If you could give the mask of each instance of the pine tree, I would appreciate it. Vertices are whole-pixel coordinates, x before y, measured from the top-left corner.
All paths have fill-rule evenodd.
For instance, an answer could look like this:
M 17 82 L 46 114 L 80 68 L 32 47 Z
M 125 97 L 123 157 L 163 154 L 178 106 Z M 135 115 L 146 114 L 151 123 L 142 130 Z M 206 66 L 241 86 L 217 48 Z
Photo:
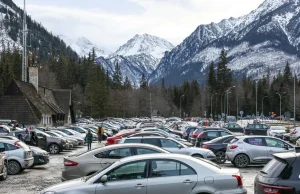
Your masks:
M 140 88 L 145 89 L 147 89 L 147 83 L 144 72 L 142 75 L 142 77 L 140 83 Z
M 162 78 L 161 83 L 161 89 L 164 90 L 165 90 L 165 83 L 164 78 Z
M 117 61 L 115 68 L 115 70 L 113 76 L 112 87 L 114 90 L 118 90 L 122 88 L 122 80 L 123 80 L 119 64 Z
M 217 82 L 215 74 L 214 66 L 214 62 L 211 62 L 209 69 L 208 79 L 207 84 L 208 87 L 211 95 L 212 94 L 216 91 L 217 84 L 216 84 Z
M 124 83 L 124 89 L 131 89 L 132 88 L 131 83 L 128 77 L 126 76 Z
M 228 88 L 232 85 L 232 75 L 231 71 L 228 67 L 227 64 L 228 66 L 227 54 L 225 50 L 223 49 L 220 54 L 219 61 L 217 69 L 217 75 L 218 93 L 222 93 Z

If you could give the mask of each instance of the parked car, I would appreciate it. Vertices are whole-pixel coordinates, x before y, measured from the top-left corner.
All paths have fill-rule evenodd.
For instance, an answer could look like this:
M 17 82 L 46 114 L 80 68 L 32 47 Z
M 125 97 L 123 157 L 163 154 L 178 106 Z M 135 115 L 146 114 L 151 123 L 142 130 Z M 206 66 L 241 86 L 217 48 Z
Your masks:
M 63 138 L 67 143 L 73 145 L 69 147 L 70 149 L 75 147 L 78 146 L 78 142 L 77 140 L 72 138 L 66 137 L 56 132 L 52 131 L 48 131 L 44 133 L 50 134 L 49 135 L 54 137 Z
M 8 160 L 4 153 L 2 152 L 5 152 L 5 148 L 4 144 L 1 144 L 0 142 L 0 180 L 6 180 L 7 178 L 8 172 L 7 168 L 8 170 Z
M 268 162 L 273 159 L 273 154 L 277 153 L 286 152 L 294 152 L 295 148 L 294 146 L 280 139 L 274 137 L 256 136 L 242 136 L 238 137 L 235 137 L 227 146 L 226 154 L 227 160 L 231 161 L 234 165 L 240 168 L 246 167 L 250 164 L 264 164 Z
M 226 129 L 221 129 L 221 128 L 217 130 L 206 130 L 201 132 L 197 137 L 195 144 L 196 147 L 200 147 L 204 142 L 210 141 L 218 137 L 221 137 L 230 135 L 234 135 L 233 133 Z
M 69 128 L 79 133 L 86 135 L 88 132 L 89 131 L 81 127 L 77 126 L 72 126 Z M 98 137 L 96 133 L 91 130 L 91 132 L 93 136 L 93 141 L 97 141 L 98 139 Z
M 200 134 L 205 131 L 220 130 L 224 130 L 229 132 L 230 133 L 230 131 L 228 131 L 228 130 L 224 128 L 214 127 L 197 127 L 193 132 L 191 137 L 190 138 L 190 142 L 194 145 L 196 144 L 197 138 L 199 135 Z
M 106 142 L 106 146 L 109 145 L 111 145 L 119 143 L 119 141 L 123 138 L 121 137 L 126 137 L 133 134 L 137 133 L 137 132 L 129 130 L 123 130 L 121 131 L 112 137 L 108 137 Z
M 33 144 L 32 139 L 32 135 L 34 132 L 29 130 L 27 134 L 26 130 L 22 129 L 18 127 L 8 126 L 4 125 L 0 125 L 0 137 L 3 136 L 12 136 L 16 137 L 20 140 L 25 142 L 31 145 Z
M 62 172 L 62 180 L 64 181 L 82 177 L 85 176 L 90 175 L 102 169 L 104 169 L 108 166 L 122 158 L 130 156 L 137 155 L 155 153 L 170 153 L 165 150 L 155 146 L 146 144 L 116 144 L 118 145 L 113 145 L 99 148 L 79 155 L 66 157 L 64 159 L 64 168 Z
M 18 140 L 12 140 L 0 138 L 0 146 L 3 151 L 3 146 L 5 149 L 4 153 L 8 160 L 8 168 L 7 170 L 9 175 L 15 175 L 19 173 L 25 169 L 26 168 L 28 168 L 33 165 L 34 159 L 32 156 L 32 152 L 28 146 L 23 142 Z
M 56 128 L 55 130 L 61 131 L 62 132 L 70 136 L 77 137 L 78 137 L 84 140 L 86 136 L 86 134 L 80 133 L 77 132 L 68 128 Z
M 194 157 L 204 158 L 208 160 L 214 160 L 216 156 L 215 155 L 212 151 L 206 149 L 193 147 L 189 147 L 178 141 L 172 138 L 158 137 L 135 137 L 131 138 L 122 138 L 119 144 L 124 143 L 142 143 L 154 145 L 158 147 L 162 148 L 172 153 L 177 153 L 181 154 L 190 155 Z
M 248 124 L 244 131 L 244 134 L 247 135 L 267 135 L 267 131 L 269 128 L 269 126 L 264 124 Z
M 63 137 L 70 138 L 71 138 L 77 141 L 78 142 L 78 146 L 80 146 L 84 145 L 84 139 L 79 137 L 68 135 L 67 134 L 62 132 L 62 131 L 55 130 L 51 130 L 51 132 L 54 132 L 63 136 Z
M 39 145 L 42 147 L 39 147 L 46 150 L 51 154 L 57 154 L 61 152 L 65 147 L 66 145 L 66 141 L 64 139 L 56 137 L 53 137 L 48 134 L 41 131 L 36 131 L 37 137 L 40 137 L 42 139 L 42 143 Z
M 216 156 L 216 163 L 217 163 L 221 164 L 226 162 L 226 154 L 227 144 L 236 136 L 230 135 L 226 136 L 219 137 L 207 142 L 204 142 L 201 147 L 213 151 Z
M 47 151 L 43 150 L 38 147 L 30 146 L 30 151 L 31 149 L 34 160 L 33 165 L 29 167 L 31 167 L 38 166 L 48 164 L 50 160 L 49 159 L 49 153 Z
M 285 133 L 286 135 L 286 128 L 283 126 L 270 126 L 270 127 L 267 131 L 267 135 L 270 136 L 281 138 L 282 138 Z
M 300 127 L 297 127 L 293 129 L 290 134 L 290 142 L 295 143 L 300 137 Z
M 223 169 L 208 161 L 194 158 L 190 156 L 174 154 L 147 154 L 123 158 L 105 169 L 85 178 L 73 180 L 58 184 L 45 189 L 40 194 L 48 194 L 52 193 L 59 194 L 80 193 L 123 194 L 156 194 L 160 193 L 185 194 L 223 193 L 238 194 L 246 194 L 247 190 L 243 186 L 241 174 L 238 169 Z
M 186 140 L 190 139 L 189 138 L 190 133 L 191 133 L 197 128 L 195 127 L 186 127 L 183 132 L 182 138 Z
M 225 124 L 223 128 L 225 128 L 232 132 L 243 133 L 244 133 L 244 128 L 239 125 L 240 124 L 234 123 L 228 123 L 226 124 Z
M 287 153 L 274 154 L 274 159 L 269 162 L 262 170 L 258 172 L 254 182 L 254 194 L 261 194 L 269 193 L 295 194 L 300 193 L 299 175 L 300 173 L 300 154 L 299 147 L 295 153 L 291 152 Z

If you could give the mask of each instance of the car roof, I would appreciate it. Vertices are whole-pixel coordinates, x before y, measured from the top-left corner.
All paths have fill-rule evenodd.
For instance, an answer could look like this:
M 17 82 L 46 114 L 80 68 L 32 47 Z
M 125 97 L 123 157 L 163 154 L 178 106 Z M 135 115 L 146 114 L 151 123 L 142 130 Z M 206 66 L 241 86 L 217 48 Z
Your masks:
M 281 159 L 289 161 L 294 161 L 295 159 L 295 158 L 299 160 L 300 160 L 300 153 L 290 152 L 286 152 L 282 153 L 279 153 L 273 154 L 274 157 L 278 159 Z
M 170 153 L 169 152 L 163 149 L 156 146 L 150 144 L 136 143 L 127 143 L 125 144 L 116 144 L 103 147 L 99 148 L 102 149 L 100 148 L 107 149 L 115 149 L 127 147 L 140 147 L 152 149 L 160 150 L 166 153 Z
M 169 138 L 161 136 L 143 136 L 139 137 L 128 137 L 124 139 L 142 139 L 140 138 L 147 139 L 151 139 L 155 138 L 160 139 L 169 139 Z
M 178 154 L 168 153 L 167 157 L 165 154 L 161 153 L 157 153 L 155 154 L 151 154 L 137 155 L 129 157 L 126 157 L 119 160 L 119 161 L 123 163 L 139 160 L 157 159 L 186 159 L 190 160 L 194 158 L 193 157 L 188 155 L 180 154 Z
M 0 136 L 0 142 L 10 143 L 14 144 L 13 143 L 17 141 L 17 140 L 14 140 L 2 138 Z M 20 140 L 18 140 L 18 141 L 19 141 Z

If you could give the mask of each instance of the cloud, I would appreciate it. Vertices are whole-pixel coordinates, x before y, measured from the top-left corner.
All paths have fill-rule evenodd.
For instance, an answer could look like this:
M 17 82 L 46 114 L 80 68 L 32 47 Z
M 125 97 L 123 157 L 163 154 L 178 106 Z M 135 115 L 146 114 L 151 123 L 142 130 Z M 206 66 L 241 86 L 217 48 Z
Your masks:
M 136 34 L 149 33 L 166 39 L 176 45 L 181 42 L 195 30 L 198 25 L 214 22 L 218 22 L 225 18 L 242 16 L 248 13 L 257 7 L 264 0 L 167 0 L 85 0 L 83 5 L 82 1 L 72 0 L 73 6 L 68 6 L 69 0 L 43 0 L 42 4 L 40 0 L 27 1 L 27 7 L 28 13 L 34 19 L 41 23 L 49 30 L 56 34 L 63 34 L 72 38 L 84 36 L 99 45 L 108 48 L 114 52 L 118 47 Z M 20 0 L 14 0 L 20 5 L 22 5 Z M 96 4 L 92 2 L 99 2 Z

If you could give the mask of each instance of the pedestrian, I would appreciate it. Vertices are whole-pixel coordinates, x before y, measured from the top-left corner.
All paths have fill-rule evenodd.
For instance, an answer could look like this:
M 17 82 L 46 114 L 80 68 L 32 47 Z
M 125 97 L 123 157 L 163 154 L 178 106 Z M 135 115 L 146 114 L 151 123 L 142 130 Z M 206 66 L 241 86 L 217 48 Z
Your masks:
M 104 131 L 104 127 L 103 129 L 102 125 L 100 125 L 97 130 L 96 132 L 98 136 L 98 143 L 101 143 L 103 137 Z
M 85 140 L 87 144 L 88 148 L 88 152 L 89 151 L 91 150 L 91 146 L 93 138 L 93 136 L 90 129 L 88 129 L 88 133 L 86 135 Z

